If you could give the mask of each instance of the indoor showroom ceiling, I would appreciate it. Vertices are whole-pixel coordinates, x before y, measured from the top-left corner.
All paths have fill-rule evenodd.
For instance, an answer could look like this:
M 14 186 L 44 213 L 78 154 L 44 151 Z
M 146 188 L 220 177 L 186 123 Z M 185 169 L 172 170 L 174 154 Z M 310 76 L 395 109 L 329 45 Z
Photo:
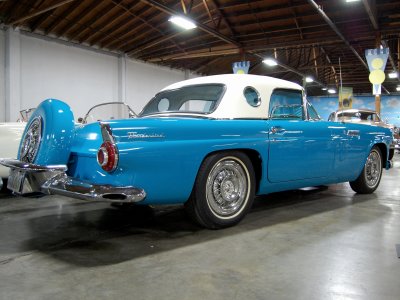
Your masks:
M 382 88 L 382 94 L 393 94 L 400 83 L 399 78 L 389 78 L 388 74 L 399 71 L 400 25 L 400 1 L 386 0 L 336 0 L 255 0 L 251 1 L 225 0 L 102 0 L 22 0 L 14 1 L 0 1 L 0 21 L 5 27 L 12 26 L 26 32 L 126 55 L 131 58 L 173 68 L 189 70 L 205 75 L 232 73 L 232 63 L 236 61 L 250 61 L 249 73 L 272 76 L 301 83 L 307 75 L 315 80 L 307 86 L 310 95 L 321 95 L 328 93 L 321 88 L 333 87 L 338 88 L 341 84 L 353 87 L 355 93 L 371 93 L 372 88 L 368 78 L 369 72 L 364 50 L 380 47 L 389 48 L 390 52 L 385 71 L 386 79 Z M 194 23 L 195 28 L 186 31 L 169 21 L 174 16 L 183 16 Z M 271 57 L 278 64 L 272 67 L 262 62 Z

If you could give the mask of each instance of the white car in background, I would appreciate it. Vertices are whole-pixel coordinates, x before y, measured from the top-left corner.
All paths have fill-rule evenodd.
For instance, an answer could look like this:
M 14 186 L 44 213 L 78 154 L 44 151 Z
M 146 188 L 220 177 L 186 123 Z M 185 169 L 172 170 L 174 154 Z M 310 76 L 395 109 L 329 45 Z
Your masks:
M 25 128 L 27 120 L 28 120 L 31 114 L 36 108 L 31 108 L 24 110 L 20 111 L 21 118 L 16 122 L 6 122 L 0 123 L 0 157 L 15 157 L 20 143 L 21 137 Z M 7 178 L 9 174 L 9 169 L 0 165 L 0 190 L 3 185 L 3 179 Z

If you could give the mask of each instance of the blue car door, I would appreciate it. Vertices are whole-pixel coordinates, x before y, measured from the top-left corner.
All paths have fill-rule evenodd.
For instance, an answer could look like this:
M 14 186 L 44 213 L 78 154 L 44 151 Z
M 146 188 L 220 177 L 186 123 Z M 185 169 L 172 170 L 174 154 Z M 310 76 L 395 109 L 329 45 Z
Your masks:
M 335 157 L 335 144 L 331 136 L 331 132 L 328 122 L 314 120 L 309 117 L 303 104 L 301 91 L 277 89 L 273 93 L 270 100 L 269 119 L 268 123 L 269 129 L 269 141 L 268 180 L 273 183 L 302 180 L 327 177 L 331 175 Z

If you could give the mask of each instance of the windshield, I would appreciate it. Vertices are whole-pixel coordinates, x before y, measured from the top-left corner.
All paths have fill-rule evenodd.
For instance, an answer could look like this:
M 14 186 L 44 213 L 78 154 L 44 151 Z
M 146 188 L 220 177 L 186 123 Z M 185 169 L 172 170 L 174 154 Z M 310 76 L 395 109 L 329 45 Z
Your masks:
M 144 116 L 153 114 L 170 113 L 185 113 L 208 114 L 215 110 L 225 90 L 224 84 L 205 84 L 201 85 L 184 86 L 178 89 L 161 91 L 153 98 L 150 101 L 139 115 L 140 116 Z
M 130 108 L 128 105 L 122 102 L 106 102 L 108 103 L 103 103 L 95 106 L 90 109 L 84 118 L 80 122 L 84 124 L 88 123 L 99 122 L 97 121 L 116 119 L 121 119 L 134 118 L 135 116 L 134 112 Z

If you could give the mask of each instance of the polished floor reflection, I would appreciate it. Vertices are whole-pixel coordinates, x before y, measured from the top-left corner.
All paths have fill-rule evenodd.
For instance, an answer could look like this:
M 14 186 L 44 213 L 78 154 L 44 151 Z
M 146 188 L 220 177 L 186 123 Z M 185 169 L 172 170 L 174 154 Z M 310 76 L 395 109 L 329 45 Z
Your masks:
M 399 299 L 400 260 L 397 256 L 396 244 L 400 244 L 400 155 L 396 153 L 395 168 L 385 172 L 379 189 L 373 195 L 357 195 L 345 184 L 279 193 L 257 198 L 250 214 L 236 227 L 215 231 L 205 230 L 191 223 L 180 207 L 147 208 L 129 207 L 116 208 L 104 203 L 87 203 L 63 197 L 53 196 L 31 199 L 16 197 L 4 192 L 0 194 L 0 299 L 269 299 Z

